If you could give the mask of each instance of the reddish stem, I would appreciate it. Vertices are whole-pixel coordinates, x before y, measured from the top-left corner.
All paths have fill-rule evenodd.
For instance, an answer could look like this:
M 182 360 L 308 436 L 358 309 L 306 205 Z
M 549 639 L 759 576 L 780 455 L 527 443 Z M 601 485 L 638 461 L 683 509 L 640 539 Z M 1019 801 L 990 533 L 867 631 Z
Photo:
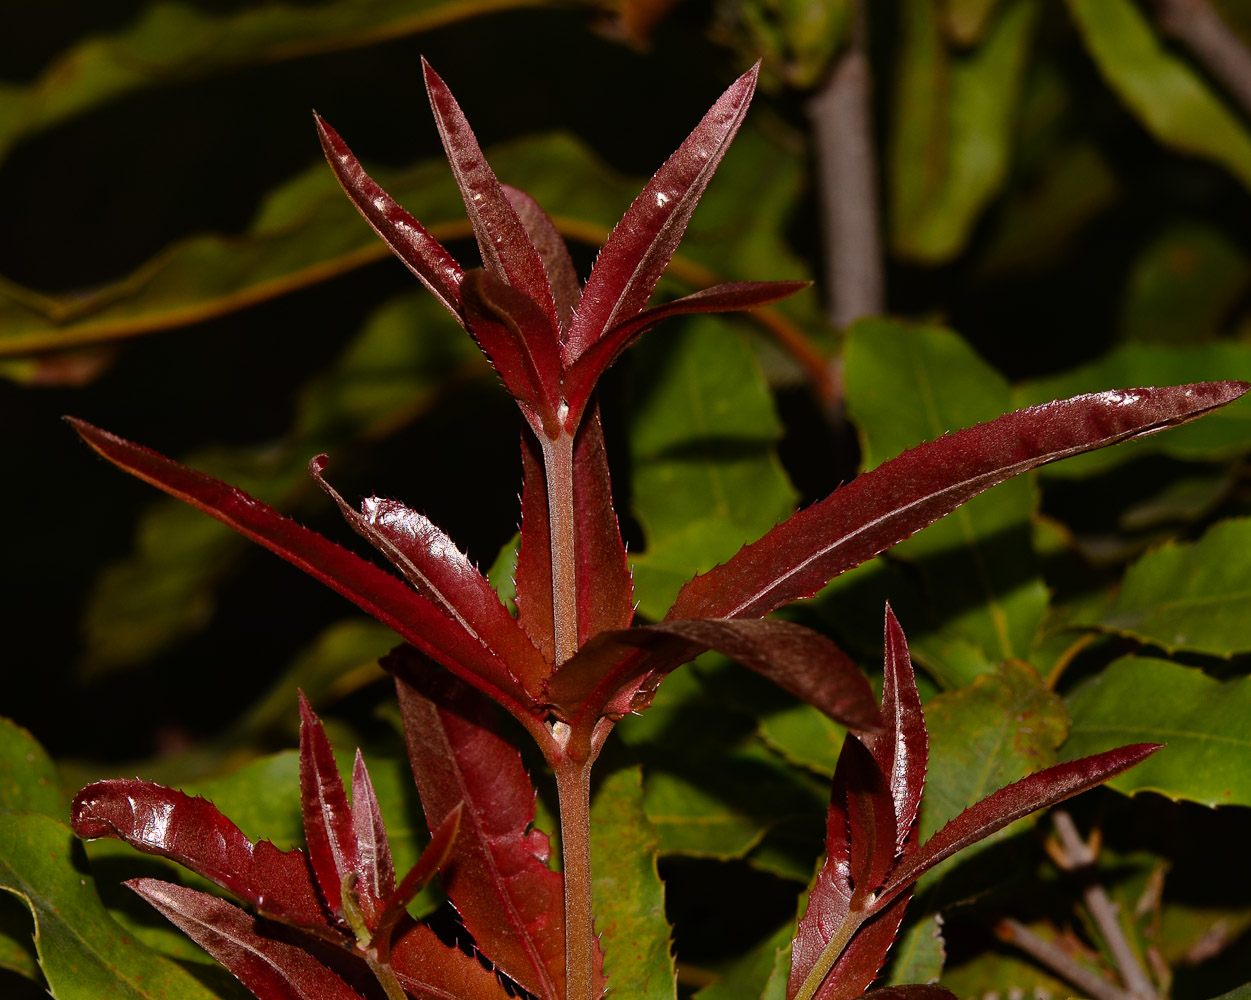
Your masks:
M 565 1000 L 594 1000 L 594 968 L 595 948 L 590 841 L 590 774 L 594 756 L 580 762 L 567 755 L 555 766 L 561 827 L 561 852 L 563 867 L 565 905 L 566 971 Z
M 571 658 L 578 648 L 577 597 L 573 481 L 573 462 L 574 434 L 563 429 L 555 439 L 541 437 L 545 469 L 549 511 L 554 647 L 557 667 Z

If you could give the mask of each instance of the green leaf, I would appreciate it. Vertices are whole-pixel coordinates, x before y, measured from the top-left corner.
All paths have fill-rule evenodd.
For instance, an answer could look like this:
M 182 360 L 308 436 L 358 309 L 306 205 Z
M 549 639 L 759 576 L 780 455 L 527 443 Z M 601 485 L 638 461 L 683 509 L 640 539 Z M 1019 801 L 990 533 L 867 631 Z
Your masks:
M 1173 225 L 1158 235 L 1139 255 L 1130 274 L 1121 311 L 1120 334 L 1123 339 L 1140 342 L 1192 345 L 1197 341 L 1210 339 L 1219 333 L 1251 281 L 1251 258 L 1216 228 L 1192 222 Z
M 721 980 L 697 991 L 691 1000 L 762 1000 L 777 993 L 777 980 L 781 980 L 781 995 L 784 996 L 786 979 L 789 969 L 789 954 L 795 927 L 793 923 L 787 923 L 758 945 L 741 956 L 724 970 Z
M 942 985 L 960 997 L 981 997 L 997 992 L 1032 997 L 1074 997 L 1073 987 L 1065 981 L 1048 974 L 1044 969 L 1022 954 L 1005 949 L 987 949 L 958 965 L 944 970 Z M 1046 926 L 1030 925 L 1032 929 L 1046 936 L 1049 930 Z
M 927 630 L 923 621 L 909 624 L 910 645 L 915 656 L 944 684 L 957 687 L 1009 657 L 1028 658 L 1049 601 L 1030 542 L 1028 524 L 1037 500 L 1030 478 L 1019 477 L 994 489 L 892 549 L 892 557 L 918 562 L 927 584 L 924 600 L 936 624 Z M 844 349 L 847 411 L 861 432 L 865 468 L 870 468 L 913 445 L 997 416 L 1011 409 L 1008 384 L 955 334 L 938 328 L 911 327 L 883 319 L 855 324 Z
M 1032 405 L 1087 392 L 1156 385 L 1179 384 L 1215 379 L 1251 379 L 1251 346 L 1228 342 L 1190 347 L 1155 345 L 1122 345 L 1096 361 L 1063 374 L 1024 383 L 1014 392 L 1013 407 Z M 1162 454 L 1179 459 L 1213 461 L 1245 453 L 1251 443 L 1251 401 L 1245 398 L 1189 424 L 1046 466 L 1039 472 L 1047 477 L 1082 478 L 1114 467 L 1133 458 L 1149 454 Z
M 630 439 L 633 464 L 633 506 L 646 538 L 646 551 L 634 558 L 635 589 L 641 612 L 654 620 L 662 617 L 683 582 L 696 572 L 707 570 L 759 536 L 792 511 L 796 497 L 773 450 L 781 431 L 769 390 L 748 343 L 740 332 L 722 321 L 702 317 L 684 325 L 673 324 L 643 340 L 631 364 L 636 375 Z
M 1006 176 L 1013 124 L 1028 50 L 1040 6 L 1031 0 L 1006 0 L 983 42 L 967 55 L 954 56 L 944 47 L 935 0 L 906 0 L 900 15 L 903 30 L 889 153 L 890 227 L 892 244 L 897 254 L 930 264 L 954 258 L 964 246 L 983 208 L 1000 188 Z
M 40 965 L 56 1000 L 99 1000 L 102 996 L 138 1000 L 211 1000 L 217 995 L 178 964 L 131 939 L 106 911 L 78 853 L 78 842 L 68 827 L 52 818 L 31 813 L 0 813 L 0 887 L 22 900 L 34 917 Z
M 68 817 L 68 800 L 64 792 L 56 766 L 43 748 L 28 731 L 8 719 L 0 717 L 0 809 L 34 812 L 57 818 Z
M 764 742 L 790 762 L 809 768 L 827 777 L 832 777 L 842 745 L 846 729 L 810 704 L 799 702 L 791 706 L 768 714 L 761 718 L 759 732 Z
M 1144 14 L 1129 0 L 1067 0 L 1068 9 L 1089 51 L 1107 83 L 1154 136 L 1171 149 L 1212 160 L 1234 173 L 1245 185 L 1251 186 L 1251 136 L 1240 120 L 1183 59 L 1173 54 L 1152 30 Z
M 1163 660 L 1141 657 L 1123 657 L 1069 695 L 1068 702 L 1072 725 L 1062 753 L 1067 760 L 1134 742 L 1165 742 L 1166 747 L 1138 766 L 1114 778 L 1109 784 L 1128 795 L 1149 789 L 1173 799 L 1187 799 L 1207 805 L 1251 805 L 1251 739 L 1246 722 L 1251 716 L 1251 677 L 1220 682 L 1197 670 Z
M 976 44 L 982 37 L 1000 0 L 947 0 L 944 5 L 945 25 L 947 34 L 959 45 L 966 46 Z
M 1057 762 L 1057 750 L 1068 732 L 1066 707 L 1059 697 L 1045 688 L 1035 670 L 1022 662 L 1009 660 L 996 673 L 980 676 L 968 687 L 936 696 L 925 705 L 925 717 L 930 735 L 930 757 L 919 828 L 921 842 L 962 811 L 1005 785 Z M 1028 818 L 1010 826 L 934 870 L 940 874 L 948 865 L 959 864 L 981 849 L 1020 830 Z M 922 879 L 922 887 L 935 878 L 933 872 Z
M 1169 542 L 1141 558 L 1129 568 L 1112 605 L 1099 620 L 1089 623 L 1171 651 L 1184 650 L 1226 657 L 1251 648 L 1251 527 L 1250 519 L 1233 519 L 1213 525 L 1196 543 Z
M 324 498 L 306 472 L 309 458 L 323 451 L 337 454 L 396 431 L 428 409 L 446 392 L 487 372 L 470 340 L 447 322 L 437 301 L 421 291 L 395 299 L 378 309 L 330 369 L 302 391 L 291 434 L 279 446 L 217 448 L 188 457 L 189 464 L 229 482 L 280 509 L 289 510 L 305 497 Z M 225 573 L 249 545 L 234 531 L 176 500 L 156 500 L 139 521 L 135 552 L 105 569 L 95 582 L 84 617 L 88 645 L 83 669 L 89 676 L 141 663 L 204 626 L 213 613 L 215 591 Z
M 617 771 L 604 780 L 597 792 L 591 811 L 591 846 L 594 877 L 595 926 L 605 950 L 605 974 L 616 992 L 640 1000 L 672 1000 L 676 995 L 676 975 L 664 905 L 664 887 L 657 870 L 658 839 L 644 811 L 641 770 L 636 767 Z
M 259 4 L 229 15 L 213 16 L 190 4 L 166 0 L 151 4 L 132 25 L 115 34 L 85 39 L 58 57 L 29 85 L 4 84 L 0 89 L 0 159 L 23 137 L 136 91 L 170 85 L 247 66 L 369 45 L 440 26 L 450 21 L 508 8 L 536 6 L 536 0 L 345 0 L 317 5 Z
M 942 931 L 943 922 L 940 914 L 934 913 L 926 916 L 910 925 L 906 925 L 891 950 L 887 982 L 892 985 L 939 982 L 947 955 Z

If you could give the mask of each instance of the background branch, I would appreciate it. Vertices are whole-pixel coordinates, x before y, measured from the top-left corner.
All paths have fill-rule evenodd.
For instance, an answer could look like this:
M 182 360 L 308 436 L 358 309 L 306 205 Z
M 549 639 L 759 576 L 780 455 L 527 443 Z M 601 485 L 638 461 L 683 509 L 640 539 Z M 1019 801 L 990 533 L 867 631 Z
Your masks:
M 1153 0 L 1161 29 L 1184 46 L 1239 104 L 1244 114 L 1251 115 L 1251 51 L 1222 19 L 1209 0 Z

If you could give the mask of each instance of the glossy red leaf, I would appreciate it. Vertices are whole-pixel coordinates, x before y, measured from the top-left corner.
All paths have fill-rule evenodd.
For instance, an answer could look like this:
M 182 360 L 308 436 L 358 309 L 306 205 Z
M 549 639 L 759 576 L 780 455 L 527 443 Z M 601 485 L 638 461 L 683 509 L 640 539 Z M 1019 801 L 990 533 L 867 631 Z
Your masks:
M 580 425 L 574 442 L 573 473 L 578 632 L 579 645 L 601 632 L 628 627 L 633 615 L 633 588 L 627 559 L 612 501 L 612 489 L 598 408 L 593 408 Z M 550 663 L 555 658 L 552 600 L 552 577 L 548 498 L 543 458 L 537 442 L 529 437 L 522 438 L 523 479 L 521 538 L 516 575 L 518 619 Z
M 494 971 L 483 965 L 477 957 L 444 945 L 427 926 L 407 920 L 392 944 L 390 958 L 392 969 L 404 990 L 421 1000 L 516 1000 Z
M 553 328 L 558 328 L 559 322 L 543 263 L 523 224 L 485 158 L 473 132 L 458 104 L 444 82 L 423 58 L 422 65 L 427 91 L 437 127 L 474 231 L 485 268 L 500 280 L 526 295 L 537 304 Z
M 1016 820 L 1094 787 L 1135 765 L 1162 747 L 1157 744 L 1134 744 L 1047 768 L 1000 789 L 956 816 L 918 848 L 906 855 L 892 873 L 880 897 L 882 903 L 912 885 L 922 874 L 966 847 L 991 835 Z
M 102 456 L 133 475 L 212 516 L 275 553 L 345 597 L 518 716 L 527 714 L 531 699 L 509 669 L 506 661 L 437 607 L 396 578 L 237 489 L 152 451 L 74 418 L 67 418 L 84 440 Z
M 387 834 L 376 795 L 362 754 L 358 748 L 354 762 L 352 798 L 352 822 L 357 848 L 358 889 L 368 926 L 376 928 L 384 907 L 381 901 L 390 902 L 389 898 L 396 890 L 394 867 Z M 404 899 L 399 905 L 406 905 L 411 896 Z
M 866 740 L 882 773 L 889 777 L 896 818 L 896 853 L 902 853 L 909 842 L 915 840 L 916 823 L 924 787 L 928 761 L 928 735 L 905 635 L 888 604 L 886 611 L 884 679 L 882 705 L 883 731 Z
M 896 856 L 896 820 L 894 803 L 888 778 L 881 771 L 872 754 L 859 739 L 852 736 L 844 740 L 838 766 L 845 794 L 851 851 L 849 875 L 853 890 L 850 906 L 854 910 L 864 909 L 872 894 L 883 884 Z
M 796 514 L 713 570 L 690 581 L 681 591 L 667 618 L 760 617 L 788 602 L 813 595 L 832 578 L 898 543 L 992 486 L 1046 463 L 1180 424 L 1233 401 L 1251 388 L 1244 382 L 1214 382 L 1178 387 L 1137 389 L 1090 394 L 1017 411 L 906 451 Z
M 258 927 L 256 919 L 228 902 L 195 890 L 149 878 L 138 878 L 125 883 L 220 962 L 261 1000 L 365 1000 L 333 971 L 302 947 L 265 932 Z
M 896 898 L 880 912 L 864 923 L 838 958 L 820 986 L 813 995 L 813 1000 L 856 1000 L 879 975 L 897 935 L 911 897 L 909 892 Z
M 314 112 L 315 123 L 325 155 L 341 186 L 361 215 L 396 255 L 426 286 L 463 327 L 464 323 L 461 306 L 460 286 L 464 275 L 461 267 L 445 248 L 426 231 L 422 225 L 367 175 L 351 151 L 332 127 Z
M 491 661 L 500 664 L 509 674 L 514 686 L 519 683 L 528 695 L 539 690 L 548 670 L 547 663 L 503 604 L 487 579 L 432 521 L 397 501 L 378 497 L 365 498 L 360 513 L 353 508 L 322 478 L 327 456 L 313 458 L 309 471 L 336 503 L 351 526 L 379 550 L 402 573 L 408 582 L 450 620 L 473 642 L 486 650 Z
M 169 858 L 255 906 L 267 916 L 333 936 L 323 904 L 317 893 L 308 859 L 300 850 L 281 851 L 268 841 L 252 842 L 209 801 L 138 779 L 115 779 L 89 784 L 76 795 L 71 810 L 71 823 L 76 834 L 85 839 L 108 837 L 122 840 L 143 853 Z
M 565 374 L 564 389 L 572 420 L 577 419 L 601 376 L 635 340 L 663 320 L 677 315 L 750 310 L 783 299 L 808 286 L 808 281 L 784 282 L 742 282 L 717 285 L 658 306 L 649 308 L 606 331 L 602 337 L 580 355 Z
M 581 287 L 576 270 L 566 244 L 550 218 L 532 197 L 516 188 L 503 184 L 503 192 L 520 219 L 544 266 L 555 304 L 559 330 L 567 331 L 574 310 L 577 306 L 581 295 Z
M 828 637 L 784 619 L 672 621 L 603 633 L 587 644 L 551 677 L 548 687 L 549 700 L 572 721 L 605 714 L 618 717 L 646 706 L 666 673 L 708 649 L 717 650 L 766 677 L 844 724 L 863 730 L 876 729 L 881 719 L 870 685 L 854 663 Z
M 391 918 L 401 916 L 407 906 L 443 866 L 447 862 L 459 830 L 463 808 L 463 803 L 454 808 L 434 830 L 430 840 L 415 863 L 400 883 L 384 899 L 383 908 L 386 920 L 393 922 Z
M 428 824 L 434 829 L 460 804 L 465 803 L 459 831 L 442 874 L 443 885 L 478 946 L 500 969 L 542 1000 L 562 1000 L 564 991 L 564 909 L 562 876 L 546 867 L 549 850 L 547 836 L 531 828 L 534 818 L 534 791 L 517 751 L 496 733 L 489 706 L 478 694 L 449 674 L 438 671 L 410 648 L 402 647 L 389 654 L 384 663 L 395 675 L 409 754 Z
M 677 247 L 698 202 L 746 114 L 754 90 L 759 67 L 758 63 L 728 88 L 683 143 L 651 179 L 621 219 L 597 257 L 567 338 L 566 360 L 571 363 L 602 338 L 607 331 L 642 311 Z
M 308 856 L 323 896 L 336 916 L 343 917 L 342 885 L 349 873 L 359 877 L 361 869 L 352 815 L 331 746 L 319 721 L 301 692 L 300 697 L 300 774 L 301 806 Z
M 561 379 L 562 369 L 558 331 L 553 322 L 532 299 L 486 270 L 476 269 L 467 273 L 462 289 L 466 319 L 471 333 L 491 362 L 510 394 L 515 398 L 535 433 L 554 438 L 560 433 L 563 424 Z

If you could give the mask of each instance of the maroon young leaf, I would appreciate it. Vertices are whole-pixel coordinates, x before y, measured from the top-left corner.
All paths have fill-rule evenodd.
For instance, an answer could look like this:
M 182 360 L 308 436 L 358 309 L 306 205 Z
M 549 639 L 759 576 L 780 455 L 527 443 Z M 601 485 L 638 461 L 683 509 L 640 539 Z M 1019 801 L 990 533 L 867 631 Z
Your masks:
M 358 887 L 361 891 L 361 902 L 368 926 L 376 928 L 387 903 L 396 890 L 394 867 L 386 830 L 376 795 L 362 755 L 358 748 L 353 769 L 352 822 L 357 848 Z M 405 906 L 411 897 L 407 897 L 398 905 Z
M 869 683 L 848 656 L 829 639 L 812 630 L 782 619 L 671 621 L 602 633 L 584 646 L 548 680 L 548 699 L 572 723 L 601 715 L 620 716 L 646 707 L 664 675 L 709 648 L 724 653 L 847 725 L 864 731 L 878 728 L 881 719 Z
M 904 984 L 883 986 L 866 992 L 860 995 L 866 1000 L 933 1000 L 956 1000 L 956 995 L 942 986 L 934 984 Z
M 883 883 L 896 858 L 896 825 L 895 806 L 888 778 L 880 769 L 873 755 L 860 740 L 853 736 L 845 740 L 838 761 L 845 793 L 851 851 L 849 875 L 853 890 L 850 906 L 854 910 L 863 909 L 873 894 Z
M 133 475 L 212 516 L 265 547 L 344 596 L 455 673 L 476 686 L 519 718 L 527 714 L 532 699 L 510 671 L 507 662 L 427 599 L 367 561 L 280 514 L 241 491 L 152 451 L 74 418 L 67 418 L 84 440 L 102 456 Z
M 556 308 L 558 327 L 563 332 L 567 330 L 581 295 L 581 285 L 566 243 L 549 217 L 532 197 L 516 188 L 503 184 L 503 191 L 522 223 L 544 266 Z
M 634 341 L 664 319 L 683 314 L 724 312 L 749 310 L 780 300 L 808 286 L 806 281 L 784 282 L 742 282 L 717 285 L 648 309 L 614 326 L 580 355 L 565 374 L 564 383 L 565 399 L 570 409 L 570 420 L 576 420 L 593 391 L 600 377 Z
M 633 616 L 632 580 L 613 505 L 611 483 L 598 410 L 594 407 L 583 421 L 575 436 L 573 462 L 578 639 L 582 645 L 601 632 L 627 627 Z M 547 490 L 542 454 L 534 438 L 527 436 L 522 439 L 523 479 L 521 538 L 516 575 L 518 619 L 550 663 L 555 657 L 552 591 L 551 547 Z
M 516 211 L 505 195 L 500 183 L 484 157 L 475 136 L 459 106 L 444 82 L 423 58 L 422 65 L 427 91 L 439 133 L 466 207 L 486 270 L 502 281 L 526 295 L 537 304 L 553 328 L 558 328 L 559 321 L 543 263 Z
M 928 735 L 905 636 L 891 609 L 887 604 L 885 631 L 885 661 L 882 705 L 883 731 L 866 740 L 882 773 L 889 777 L 896 818 L 896 853 L 902 853 L 910 840 L 915 840 L 916 821 L 924 788 L 928 759 Z
M 493 970 L 483 965 L 479 958 L 443 944 L 429 927 L 407 919 L 391 946 L 390 959 L 391 967 L 402 987 L 420 1000 L 514 1000 L 513 996 Z
M 383 913 L 378 932 L 379 937 L 386 932 L 404 913 L 407 906 L 443 866 L 447 861 L 459 830 L 463 808 L 463 803 L 454 808 L 433 832 L 430 840 L 415 863 L 400 883 L 385 897 L 381 908 Z
M 469 272 L 461 287 L 466 317 L 470 331 L 519 405 L 536 434 L 556 438 L 563 424 L 561 378 L 562 370 L 559 335 L 554 323 L 532 299 L 486 270 L 476 269 Z
M 754 90 L 759 67 L 758 63 L 728 88 L 683 143 L 650 180 L 613 231 L 596 260 L 569 331 L 566 354 L 567 362 L 573 362 L 613 327 L 641 312 L 675 251 L 698 202 L 746 114 Z
M 302 947 L 261 931 L 253 917 L 228 902 L 195 890 L 149 878 L 137 878 L 125 883 L 220 962 L 261 1000 L 365 1000 L 333 971 Z
M 1047 768 L 1000 789 L 956 816 L 918 848 L 907 854 L 891 874 L 879 897 L 881 904 L 911 886 L 922 874 L 966 847 L 991 835 L 1016 820 L 1094 787 L 1138 763 L 1162 747 L 1157 744 L 1134 744 Z
M 309 861 L 300 850 L 281 851 L 268 841 L 252 842 L 209 801 L 138 779 L 118 779 L 89 784 L 76 795 L 71 811 L 73 829 L 78 836 L 87 839 L 109 837 L 123 840 L 139 851 L 169 858 L 255 906 L 260 912 L 279 920 L 334 936 L 314 883 Z
M 475 642 L 489 651 L 490 658 L 502 665 L 532 698 L 538 692 L 549 669 L 545 660 L 501 602 L 491 584 L 445 534 L 425 516 L 394 500 L 376 497 L 365 498 L 358 513 L 321 476 L 327 460 L 325 455 L 312 459 L 309 472 L 336 503 L 351 526 L 379 550 L 401 572 L 409 583 Z
M 782 523 L 719 566 L 685 584 L 667 618 L 760 617 L 791 601 L 810 596 L 834 577 L 898 543 L 990 487 L 1042 464 L 1186 422 L 1234 400 L 1251 388 L 1247 383 L 1227 381 L 1166 388 L 1147 388 L 1091 394 L 1021 410 L 916 447 L 866 473 Z
M 349 874 L 359 877 L 362 873 L 352 814 L 330 744 L 319 721 L 301 691 L 300 696 L 300 782 L 302 814 L 309 859 L 324 898 L 335 916 L 343 917 L 342 887 L 344 880 Z
M 412 649 L 403 646 L 385 657 L 384 664 L 395 675 L 409 754 L 428 824 L 433 830 L 463 801 L 465 811 L 442 876 L 444 887 L 479 947 L 500 969 L 542 1000 L 562 1000 L 564 992 L 564 921 L 562 876 L 546 867 L 549 849 L 546 836 L 532 829 L 535 793 L 516 750 L 495 732 L 488 704 L 474 691 L 447 673 L 438 671 Z
M 461 325 L 465 325 L 461 307 L 460 286 L 464 275 L 461 267 L 444 247 L 427 232 L 418 221 L 399 205 L 367 175 L 351 151 L 333 128 L 314 112 L 315 123 L 325 155 L 340 184 L 361 215 L 396 255 L 426 286 Z

